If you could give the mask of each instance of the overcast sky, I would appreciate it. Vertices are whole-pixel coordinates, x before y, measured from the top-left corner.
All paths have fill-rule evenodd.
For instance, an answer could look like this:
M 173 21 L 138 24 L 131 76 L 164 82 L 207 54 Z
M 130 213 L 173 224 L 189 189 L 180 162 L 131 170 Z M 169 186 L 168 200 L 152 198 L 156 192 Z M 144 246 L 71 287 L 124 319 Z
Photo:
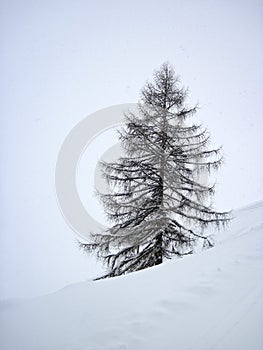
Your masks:
M 35 295 L 50 292 L 67 284 L 93 276 L 99 269 L 92 260 L 81 254 L 76 246 L 74 234 L 62 218 L 56 200 L 54 177 L 57 156 L 64 139 L 73 127 L 85 117 L 102 108 L 116 104 L 136 102 L 145 80 L 150 79 L 154 70 L 167 60 L 173 65 L 182 82 L 190 91 L 190 101 L 200 105 L 197 117 L 209 130 L 215 145 L 223 145 L 226 163 L 217 176 L 218 187 L 215 203 L 219 210 L 239 207 L 263 199 L 262 132 L 263 90 L 262 45 L 263 21 L 263 2 L 254 0 L 216 1 L 179 1 L 175 0 L 141 1 L 106 1 L 68 0 L 60 1 L 0 0 L 0 25 L 1 57 L 0 61 L 1 155 L 1 164 L 0 298 Z M 108 147 L 110 139 L 103 145 Z

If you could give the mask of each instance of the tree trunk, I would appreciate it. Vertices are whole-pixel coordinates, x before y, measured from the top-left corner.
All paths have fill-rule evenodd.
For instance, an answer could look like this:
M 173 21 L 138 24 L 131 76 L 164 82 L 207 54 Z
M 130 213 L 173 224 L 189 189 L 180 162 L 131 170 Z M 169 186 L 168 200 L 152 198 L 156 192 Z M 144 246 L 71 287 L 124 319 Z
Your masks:
M 156 238 L 156 254 L 155 265 L 157 265 L 162 264 L 163 260 L 163 256 L 162 247 L 163 240 L 162 233 L 159 233 Z

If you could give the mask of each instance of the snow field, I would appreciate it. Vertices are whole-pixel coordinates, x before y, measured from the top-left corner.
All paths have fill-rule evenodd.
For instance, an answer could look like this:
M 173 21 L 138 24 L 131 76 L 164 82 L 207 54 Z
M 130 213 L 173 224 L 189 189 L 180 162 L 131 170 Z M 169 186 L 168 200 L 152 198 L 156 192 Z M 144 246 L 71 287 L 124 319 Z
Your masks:
M 263 322 L 263 283 L 262 278 L 263 256 L 262 244 L 263 226 L 263 202 L 258 202 L 252 205 L 234 212 L 234 219 L 225 232 L 218 233 L 216 246 L 206 251 L 177 260 L 169 261 L 160 266 L 119 277 L 95 282 L 89 281 L 69 286 L 55 293 L 28 300 L 2 302 L 0 306 L 0 349 L 5 350 L 63 350 L 113 350 L 122 349 L 155 350 L 159 349 L 172 350 L 176 349 L 195 350 L 213 349 L 218 350 L 258 350 L 263 348 L 263 337 L 261 329 Z

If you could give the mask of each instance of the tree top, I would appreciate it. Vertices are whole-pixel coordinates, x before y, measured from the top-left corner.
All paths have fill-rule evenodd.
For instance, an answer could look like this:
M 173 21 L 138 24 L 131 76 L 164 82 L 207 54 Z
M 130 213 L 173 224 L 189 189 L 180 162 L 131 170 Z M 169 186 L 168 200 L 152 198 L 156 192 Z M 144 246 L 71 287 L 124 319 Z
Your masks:
M 153 82 L 147 82 L 141 92 L 141 98 L 142 102 L 151 105 L 155 107 L 159 107 L 167 110 L 171 110 L 173 108 L 180 108 L 183 106 L 186 96 L 186 89 L 182 87 L 180 89 L 179 85 L 180 81 L 178 76 L 176 76 L 174 70 L 172 66 L 169 62 L 164 62 L 159 69 L 154 72 Z

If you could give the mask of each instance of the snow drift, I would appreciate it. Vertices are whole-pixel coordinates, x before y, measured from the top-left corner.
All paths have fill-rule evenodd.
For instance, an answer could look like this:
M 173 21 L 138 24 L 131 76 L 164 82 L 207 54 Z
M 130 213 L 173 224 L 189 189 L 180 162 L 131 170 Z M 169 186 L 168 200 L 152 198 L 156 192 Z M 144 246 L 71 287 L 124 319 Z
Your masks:
M 234 219 L 225 232 L 218 234 L 216 247 L 206 251 L 139 272 L 111 279 L 94 282 L 87 282 L 71 285 L 53 294 L 28 300 L 6 301 L 1 303 L 0 336 L 0 349 L 5 350 L 71 350 L 76 349 L 83 350 L 128 349 L 151 350 L 158 349 L 172 350 L 176 349 L 195 350 L 213 349 L 231 350 L 235 349 L 258 350 L 263 348 L 263 335 L 261 330 L 263 323 L 263 283 L 262 279 L 263 255 L 262 249 L 263 219 L 263 201 L 234 212 Z

